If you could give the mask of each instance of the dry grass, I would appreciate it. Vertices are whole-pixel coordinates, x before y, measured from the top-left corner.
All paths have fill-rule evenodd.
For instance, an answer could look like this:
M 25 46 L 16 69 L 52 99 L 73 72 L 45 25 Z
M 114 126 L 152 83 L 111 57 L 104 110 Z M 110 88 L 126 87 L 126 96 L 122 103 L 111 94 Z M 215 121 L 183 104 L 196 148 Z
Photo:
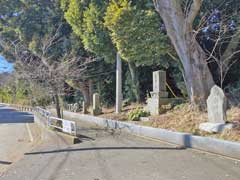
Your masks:
M 232 130 L 227 130 L 220 134 L 212 134 L 200 131 L 198 127 L 200 123 L 207 122 L 208 120 L 207 116 L 207 112 L 193 111 L 189 104 L 183 104 L 175 107 L 174 109 L 170 110 L 164 114 L 157 116 L 151 116 L 150 121 L 146 122 L 138 122 L 139 125 L 149 126 L 157 128 L 161 128 L 170 130 L 180 132 L 190 133 L 195 135 L 215 137 L 215 138 L 219 138 L 231 141 L 236 141 L 240 142 L 240 126 Z M 141 107 L 144 105 L 131 104 L 133 105 L 128 106 L 124 108 L 122 113 L 118 115 L 114 113 L 114 108 L 110 109 L 104 109 L 103 114 L 99 116 L 101 117 L 118 120 L 127 121 L 127 116 L 128 112 L 137 107 Z M 240 108 L 233 108 L 228 110 L 227 114 L 229 122 L 238 122 L 240 125 Z
M 231 141 L 240 141 L 240 126 L 235 129 L 231 130 L 227 130 L 220 134 L 212 134 L 200 131 L 198 127 L 199 127 L 200 123 L 207 122 L 208 120 L 207 116 L 207 112 L 203 112 L 197 111 L 192 110 L 189 104 L 183 104 L 179 106 L 174 108 L 173 110 L 169 111 L 165 114 L 159 116 L 151 117 L 149 122 L 140 122 L 140 124 L 154 127 L 166 129 L 179 132 L 191 133 L 195 135 L 208 136 L 212 137 L 219 138 Z M 240 123 L 240 109 L 238 108 L 231 108 L 227 113 L 229 123 L 230 122 L 236 122 Z
M 182 104 L 184 105 L 177 106 L 172 110 L 171 110 L 164 114 L 159 116 L 151 117 L 152 125 L 154 127 L 160 127 L 166 129 L 173 130 L 171 131 L 186 132 L 190 132 L 194 134 L 196 134 L 199 132 L 196 132 L 198 128 L 198 124 L 202 123 L 202 122 L 206 121 L 207 117 L 207 113 L 202 113 L 198 111 L 192 111 L 190 106 L 187 104 Z
M 129 105 L 125 107 L 123 107 L 122 112 L 120 114 L 116 114 L 115 112 L 115 108 L 104 108 L 102 109 L 103 113 L 104 114 L 102 114 L 97 117 L 101 117 L 111 119 L 123 121 L 128 121 L 128 113 L 132 110 L 138 107 L 142 107 L 145 105 L 139 104 L 134 104 L 136 103 Z

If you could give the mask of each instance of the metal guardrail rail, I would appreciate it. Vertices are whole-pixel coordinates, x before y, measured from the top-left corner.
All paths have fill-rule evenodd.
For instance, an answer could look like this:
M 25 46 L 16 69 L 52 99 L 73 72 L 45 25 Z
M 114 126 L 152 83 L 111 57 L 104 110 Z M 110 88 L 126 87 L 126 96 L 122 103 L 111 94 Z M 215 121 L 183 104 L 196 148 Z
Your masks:
M 36 112 L 37 112 L 42 116 L 46 118 L 50 117 L 51 115 L 52 114 L 48 111 L 39 107 L 35 107 L 34 110 Z
M 66 133 L 68 133 L 74 136 L 78 136 L 77 135 L 76 123 L 73 121 L 62 119 L 54 117 L 49 117 L 48 124 L 51 127 L 53 127 L 62 131 Z
M 7 106 L 17 109 L 20 111 L 22 111 L 33 112 L 34 110 L 34 108 L 30 106 L 26 106 L 14 104 L 0 103 L 0 105 Z
M 53 117 L 49 111 L 46 111 L 46 110 L 39 107 L 36 107 L 35 110 L 35 112 L 39 113 L 43 118 L 46 118 L 48 127 L 52 127 L 60 130 L 65 133 L 67 133 L 74 136 L 77 136 L 77 130 L 76 123 L 73 121 L 63 119 L 59 118 Z
M 19 110 L 22 111 L 33 112 L 37 113 L 42 117 L 47 120 L 46 124 L 48 127 L 52 127 L 57 129 L 63 132 L 71 135 L 76 137 L 77 135 L 77 129 L 76 122 L 59 118 L 53 117 L 50 112 L 40 107 L 34 107 L 34 108 L 29 106 L 25 106 L 13 104 L 0 103 L 0 105 L 8 106 Z

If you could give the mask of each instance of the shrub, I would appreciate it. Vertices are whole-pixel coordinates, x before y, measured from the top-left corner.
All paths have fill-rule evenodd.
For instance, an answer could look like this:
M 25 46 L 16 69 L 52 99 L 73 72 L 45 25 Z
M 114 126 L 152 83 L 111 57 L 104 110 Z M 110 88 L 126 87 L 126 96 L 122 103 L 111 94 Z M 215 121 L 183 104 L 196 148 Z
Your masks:
M 224 88 L 224 90 L 228 98 L 229 102 L 231 106 L 240 106 L 240 81 L 237 81 L 237 82 L 230 84 Z
M 141 108 L 140 109 L 139 107 L 135 109 L 130 112 L 129 111 L 128 118 L 128 119 L 133 121 L 137 121 L 141 118 L 139 117 L 146 117 L 150 115 L 150 113 L 145 111 Z

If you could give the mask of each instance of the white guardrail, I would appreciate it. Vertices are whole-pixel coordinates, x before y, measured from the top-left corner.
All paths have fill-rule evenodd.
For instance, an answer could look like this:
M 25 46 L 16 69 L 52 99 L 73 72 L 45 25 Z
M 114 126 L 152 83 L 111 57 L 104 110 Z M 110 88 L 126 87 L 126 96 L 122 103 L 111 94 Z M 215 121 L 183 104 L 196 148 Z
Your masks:
M 49 111 L 46 111 L 46 110 L 36 106 L 35 111 L 38 113 L 44 118 L 47 120 L 47 125 L 48 127 L 52 127 L 61 130 L 63 132 L 70 134 L 70 135 L 77 136 L 77 132 L 76 123 L 73 121 L 63 119 L 59 118 L 53 117 Z

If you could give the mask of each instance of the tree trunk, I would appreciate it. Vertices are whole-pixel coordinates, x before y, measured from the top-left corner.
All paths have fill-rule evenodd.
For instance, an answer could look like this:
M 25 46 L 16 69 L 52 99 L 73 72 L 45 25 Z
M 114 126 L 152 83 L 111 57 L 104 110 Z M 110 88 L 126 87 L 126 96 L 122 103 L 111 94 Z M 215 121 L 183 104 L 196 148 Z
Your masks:
M 79 84 L 78 83 L 78 87 L 81 92 L 82 93 L 84 98 L 85 106 L 87 109 L 91 104 L 92 106 L 92 93 L 93 95 L 92 90 L 92 83 L 90 81 L 86 81 L 86 82 Z
M 199 106 L 203 110 L 206 106 L 206 99 L 208 98 L 210 91 L 214 84 L 212 77 L 212 75 L 207 64 L 205 54 L 200 47 L 196 41 L 194 45 L 192 42 L 191 47 L 186 48 L 186 54 L 189 54 L 189 58 L 188 56 L 186 60 L 183 56 L 182 59 L 186 62 L 184 66 L 184 74 L 186 81 L 186 85 L 190 99 L 191 103 L 195 106 Z
M 136 65 L 132 62 L 128 62 L 128 66 L 130 71 L 132 82 L 132 86 L 133 86 L 132 90 L 137 102 L 140 103 L 140 86 L 139 77 Z
M 93 104 L 93 98 L 94 88 L 93 81 L 92 80 L 88 80 L 88 85 L 89 89 L 88 87 L 89 91 L 89 103 L 91 107 Z
M 240 51 L 238 50 L 240 39 L 240 29 L 238 29 L 234 36 L 231 39 L 225 51 L 221 57 L 220 58 L 218 63 L 217 61 L 219 71 L 220 83 L 220 87 L 223 87 L 223 84 L 225 80 L 227 74 L 230 69 L 238 60 L 239 59 L 235 60 L 232 61 L 232 58 L 237 55 L 239 55 Z
M 68 85 L 76 89 L 80 90 L 83 96 L 85 104 L 85 107 L 88 108 L 92 103 L 92 83 L 89 83 L 89 81 L 85 81 L 81 82 L 77 81 L 65 81 L 69 84 Z
M 153 0 L 156 8 L 163 20 L 166 27 L 167 33 L 180 59 L 184 69 L 184 77 L 190 100 L 193 105 L 197 105 L 203 108 L 206 106 L 206 100 L 214 83 L 213 79 L 206 60 L 206 55 L 205 53 L 198 43 L 193 32 L 192 25 L 195 18 L 199 12 L 201 5 L 201 0 L 194 0 L 188 13 L 187 14 L 183 13 L 181 1 L 177 0 Z
M 61 118 L 61 110 L 59 101 L 59 97 L 57 93 L 55 93 L 54 96 L 55 102 L 55 106 L 58 119 L 59 118 Z

